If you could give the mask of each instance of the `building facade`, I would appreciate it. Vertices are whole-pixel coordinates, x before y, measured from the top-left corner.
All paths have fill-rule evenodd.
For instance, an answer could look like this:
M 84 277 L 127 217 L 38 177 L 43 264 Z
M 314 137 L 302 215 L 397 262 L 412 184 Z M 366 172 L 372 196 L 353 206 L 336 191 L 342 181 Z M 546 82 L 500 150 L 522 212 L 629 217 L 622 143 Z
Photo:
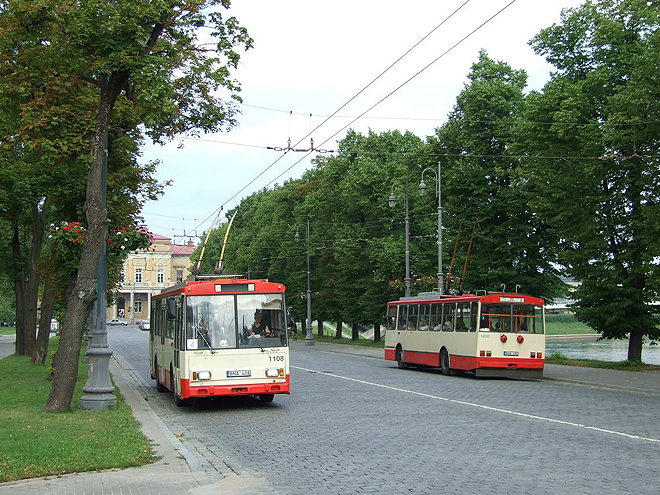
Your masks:
M 140 250 L 130 253 L 124 263 L 120 276 L 121 285 L 114 303 L 107 311 L 107 318 L 120 318 L 132 323 L 150 319 L 151 297 L 165 289 L 185 280 L 190 274 L 191 263 L 190 256 L 196 248 L 191 241 L 184 245 L 172 244 L 170 238 L 154 234 L 153 244 L 146 250 Z

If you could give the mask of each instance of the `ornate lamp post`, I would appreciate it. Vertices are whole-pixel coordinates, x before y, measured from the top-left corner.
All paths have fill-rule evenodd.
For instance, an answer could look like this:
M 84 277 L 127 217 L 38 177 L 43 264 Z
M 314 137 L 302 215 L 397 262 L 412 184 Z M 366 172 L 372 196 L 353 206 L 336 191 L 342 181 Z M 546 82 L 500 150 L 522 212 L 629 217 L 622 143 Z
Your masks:
M 438 200 L 437 214 L 438 220 L 437 234 L 438 238 L 437 242 L 438 246 L 438 271 L 437 275 L 438 291 L 439 295 L 443 295 L 444 289 L 444 278 L 442 270 L 442 215 L 441 192 L 441 164 L 438 160 L 438 169 L 437 173 L 432 168 L 427 168 L 422 171 L 421 181 L 418 187 L 419 193 L 423 195 L 426 193 L 427 187 L 424 181 L 424 173 L 429 171 L 436 175 L 436 193 Z
M 309 244 L 309 220 L 307 220 L 306 227 L 306 241 L 307 263 L 307 323 L 306 330 L 305 345 L 314 346 L 314 340 L 312 332 L 311 301 L 311 274 L 310 267 Z M 295 237 L 295 241 L 300 242 L 300 235 L 297 227 Z
M 405 280 L 404 278 L 405 286 L 405 296 L 410 298 L 411 294 L 410 262 L 409 230 L 409 217 L 408 194 L 408 188 L 406 183 L 404 198 L 405 208 Z M 394 193 L 394 185 L 393 183 L 391 195 L 388 199 L 388 203 L 391 208 L 396 207 L 397 199 Z
M 109 371 L 110 358 L 113 353 L 108 344 L 106 322 L 107 290 L 107 273 L 108 269 L 107 248 L 107 225 L 106 232 L 103 238 L 102 250 L 97 266 L 97 298 L 94 304 L 95 318 L 93 318 L 93 327 L 91 333 L 91 341 L 86 354 L 89 360 L 91 374 L 83 389 L 84 394 L 81 398 L 80 404 L 83 409 L 100 410 L 116 405 L 116 398 L 113 393 L 115 388 L 110 380 Z M 107 172 L 108 136 L 106 132 L 102 174 L 102 207 L 106 210 L 107 194 Z M 107 76 L 102 76 L 101 81 L 105 87 L 108 83 Z

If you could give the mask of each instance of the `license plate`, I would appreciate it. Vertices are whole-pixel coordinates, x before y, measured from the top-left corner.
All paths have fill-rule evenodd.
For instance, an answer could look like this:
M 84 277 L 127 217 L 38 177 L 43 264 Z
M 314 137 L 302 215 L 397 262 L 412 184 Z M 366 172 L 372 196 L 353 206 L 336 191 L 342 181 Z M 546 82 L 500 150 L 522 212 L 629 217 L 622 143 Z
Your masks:
M 250 377 L 251 375 L 251 370 L 231 370 L 227 371 L 227 377 Z
M 504 351 L 503 354 L 505 356 L 519 356 L 519 352 L 517 351 Z

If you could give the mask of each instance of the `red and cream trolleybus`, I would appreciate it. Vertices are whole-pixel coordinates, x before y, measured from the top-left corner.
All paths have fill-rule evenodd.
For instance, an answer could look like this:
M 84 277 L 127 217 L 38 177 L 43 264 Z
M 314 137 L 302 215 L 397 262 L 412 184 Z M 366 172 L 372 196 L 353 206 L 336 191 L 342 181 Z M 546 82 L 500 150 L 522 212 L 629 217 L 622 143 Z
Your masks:
M 172 287 L 153 297 L 150 336 L 150 370 L 159 391 L 172 391 L 176 405 L 186 405 L 190 400 L 233 395 L 254 395 L 267 402 L 272 401 L 275 394 L 290 394 L 289 365 L 289 351 L 286 328 L 285 285 L 264 280 L 251 280 L 236 276 L 205 276 Z
M 544 299 L 516 293 L 490 292 L 482 295 L 439 296 L 436 292 L 402 299 L 388 303 L 388 320 L 385 341 L 385 359 L 395 361 L 400 368 L 416 365 L 439 367 L 444 375 L 459 371 L 472 371 L 477 376 L 490 376 L 539 378 L 543 376 L 545 347 Z

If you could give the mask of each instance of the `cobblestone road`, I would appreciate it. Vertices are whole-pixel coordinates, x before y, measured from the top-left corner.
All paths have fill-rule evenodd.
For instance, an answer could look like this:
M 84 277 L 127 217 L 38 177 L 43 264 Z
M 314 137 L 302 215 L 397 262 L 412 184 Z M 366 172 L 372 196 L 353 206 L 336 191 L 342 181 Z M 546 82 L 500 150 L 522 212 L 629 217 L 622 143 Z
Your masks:
M 116 327 L 109 330 L 110 344 L 154 411 L 187 448 L 222 473 L 236 473 L 251 485 L 255 493 L 307 494 L 314 493 L 591 493 L 657 493 L 660 465 L 659 396 L 540 381 L 486 380 L 443 376 L 436 371 L 402 370 L 384 360 L 325 352 L 315 347 L 296 346 L 291 350 L 292 396 L 278 396 L 269 405 L 252 398 L 225 399 L 198 404 L 190 408 L 176 408 L 170 394 L 158 394 L 148 372 L 147 332 Z

